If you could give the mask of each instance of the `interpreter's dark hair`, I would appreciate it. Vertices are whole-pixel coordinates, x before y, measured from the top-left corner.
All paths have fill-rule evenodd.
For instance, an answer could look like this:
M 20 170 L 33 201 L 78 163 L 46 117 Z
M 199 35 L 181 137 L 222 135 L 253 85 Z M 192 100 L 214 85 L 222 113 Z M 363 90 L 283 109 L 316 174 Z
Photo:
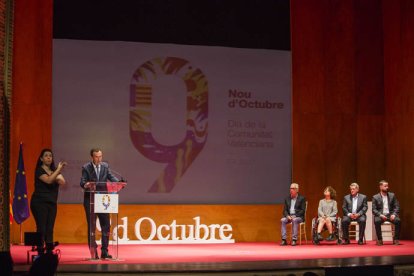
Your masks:
M 92 148 L 90 151 L 90 156 L 92 157 L 94 152 L 98 152 L 102 150 L 99 148 Z
M 43 148 L 38 158 L 36 165 L 36 170 L 42 166 L 43 164 L 42 160 L 41 159 L 46 152 L 50 152 L 52 155 L 52 162 L 50 166 L 50 169 L 53 171 L 57 170 L 56 169 L 54 161 L 53 153 L 51 149 L 47 148 Z
M 335 189 L 331 186 L 327 186 L 324 190 L 324 193 L 327 189 L 329 191 L 331 198 L 331 199 L 335 199 L 336 197 L 336 193 Z

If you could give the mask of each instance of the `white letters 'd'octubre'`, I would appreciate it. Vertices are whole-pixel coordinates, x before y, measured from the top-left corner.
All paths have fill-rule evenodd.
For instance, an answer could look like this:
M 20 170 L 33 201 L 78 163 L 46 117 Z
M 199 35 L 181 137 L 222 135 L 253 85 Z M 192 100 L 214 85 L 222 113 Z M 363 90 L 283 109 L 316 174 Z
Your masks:
M 157 225 L 153 219 L 149 217 L 141 217 L 136 221 L 134 229 L 136 239 L 128 239 L 128 218 L 126 217 L 121 218 L 121 223 L 113 229 L 113 240 L 118 239 L 118 244 L 175 244 L 226 243 L 233 243 L 236 241 L 232 237 L 232 226 L 229 224 L 209 224 L 211 225 L 202 224 L 199 216 L 193 218 L 194 224 L 177 224 L 176 220 L 174 220 L 169 224 L 165 224 Z M 146 236 L 142 235 L 142 229 L 145 229 Z M 116 236 L 121 232 L 123 236 Z

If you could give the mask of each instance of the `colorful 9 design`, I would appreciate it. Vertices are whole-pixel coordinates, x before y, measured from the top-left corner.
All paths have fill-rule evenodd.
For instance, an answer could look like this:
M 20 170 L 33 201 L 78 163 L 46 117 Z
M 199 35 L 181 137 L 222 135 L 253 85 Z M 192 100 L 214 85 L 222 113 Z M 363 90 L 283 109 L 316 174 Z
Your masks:
M 141 65 L 135 72 L 132 78 L 130 89 L 130 137 L 136 149 L 147 158 L 153 161 L 167 164 L 159 176 L 154 182 L 148 191 L 158 193 L 166 193 L 171 191 L 204 147 L 207 139 L 208 115 L 208 85 L 206 77 L 200 69 L 194 67 L 186 60 L 176 57 L 164 57 L 150 60 Z M 184 82 L 186 89 L 186 107 L 186 134 L 183 140 L 179 143 L 175 145 L 162 145 L 155 140 L 151 131 L 152 119 L 152 94 L 158 92 L 153 90 L 153 83 L 162 74 L 175 76 Z

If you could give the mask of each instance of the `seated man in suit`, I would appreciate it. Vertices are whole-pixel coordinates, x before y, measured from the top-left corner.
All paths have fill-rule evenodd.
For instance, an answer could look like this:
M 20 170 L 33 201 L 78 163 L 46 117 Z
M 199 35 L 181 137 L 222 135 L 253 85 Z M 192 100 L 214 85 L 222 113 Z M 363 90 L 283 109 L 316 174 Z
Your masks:
M 297 244 L 298 228 L 300 223 L 305 221 L 305 217 L 306 201 L 305 197 L 299 194 L 299 185 L 296 183 L 292 183 L 290 186 L 290 194 L 285 200 L 284 204 L 283 217 L 281 220 L 281 225 L 282 241 L 281 245 L 283 246 L 287 245 L 286 237 L 287 239 L 286 226 L 287 224 L 292 223 L 292 240 L 291 245 L 294 246 Z
M 367 199 L 365 195 L 359 193 L 359 185 L 356 183 L 352 183 L 350 186 L 350 194 L 346 195 L 344 198 L 342 207 L 343 211 L 342 227 L 343 235 L 343 244 L 346 245 L 350 243 L 349 238 L 349 226 L 352 221 L 357 221 L 359 226 L 359 237 L 358 244 L 362 246 L 363 241 L 366 223 L 366 213 L 368 208 Z
M 379 183 L 380 192 L 372 197 L 372 210 L 374 217 L 374 221 L 377 238 L 377 245 L 383 245 L 381 226 L 382 222 L 389 221 L 395 225 L 395 231 L 393 244 L 398 245 L 399 243 L 400 227 L 400 223 L 399 212 L 400 208 L 399 203 L 394 193 L 388 192 L 389 188 L 388 182 L 382 179 Z

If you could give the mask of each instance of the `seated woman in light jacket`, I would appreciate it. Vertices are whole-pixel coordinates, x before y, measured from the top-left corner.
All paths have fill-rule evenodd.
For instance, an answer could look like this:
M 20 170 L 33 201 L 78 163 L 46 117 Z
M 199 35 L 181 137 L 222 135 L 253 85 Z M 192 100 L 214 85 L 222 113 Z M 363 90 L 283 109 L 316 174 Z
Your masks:
M 318 210 L 318 219 L 317 236 L 319 240 L 323 240 L 323 237 L 321 236 L 321 232 L 325 224 L 327 228 L 329 233 L 327 241 L 331 241 L 335 239 L 333 232 L 333 228 L 332 223 L 336 221 L 336 216 L 338 212 L 337 203 L 335 199 L 336 195 L 336 191 L 330 186 L 325 188 L 324 193 L 325 198 L 320 200 Z

